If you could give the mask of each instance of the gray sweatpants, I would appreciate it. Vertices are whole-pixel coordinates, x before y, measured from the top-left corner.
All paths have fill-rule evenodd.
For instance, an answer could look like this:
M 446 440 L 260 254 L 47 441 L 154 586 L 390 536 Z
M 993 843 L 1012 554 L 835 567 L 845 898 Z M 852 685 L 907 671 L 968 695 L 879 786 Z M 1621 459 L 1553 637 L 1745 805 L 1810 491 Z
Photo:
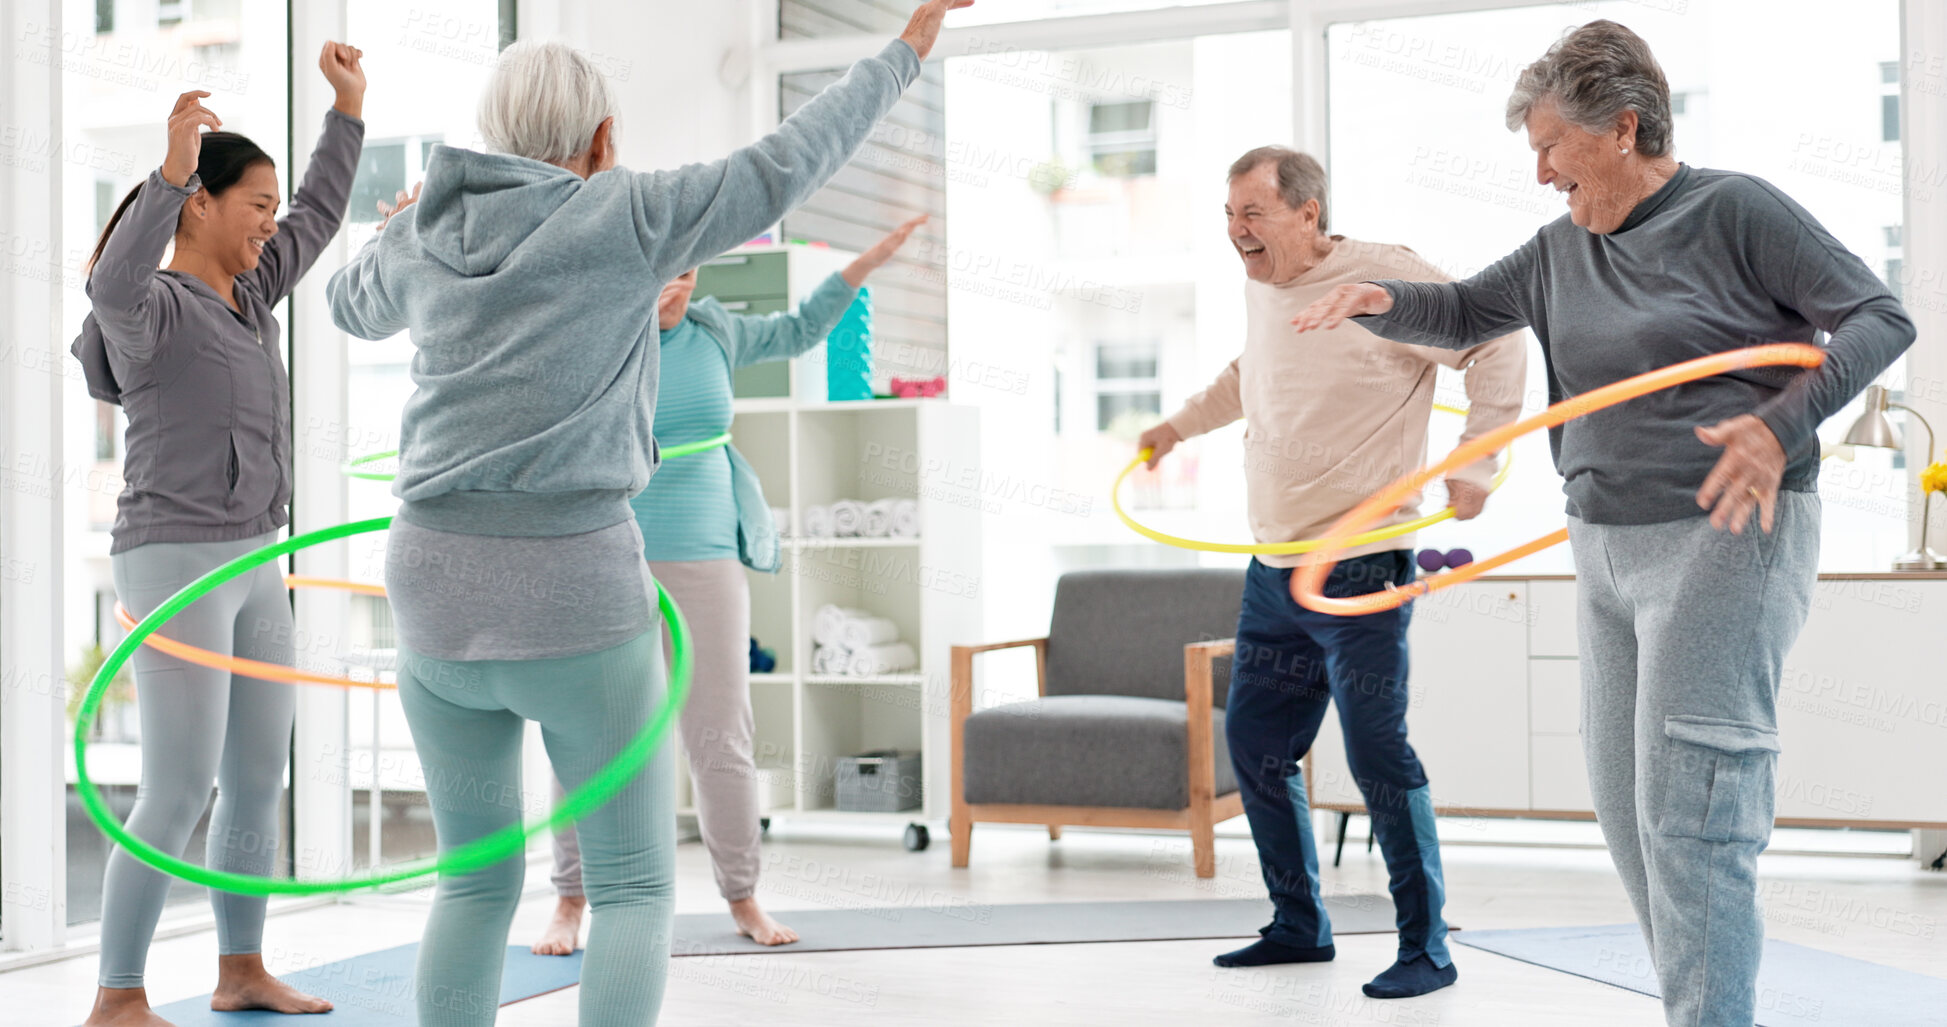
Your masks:
M 650 562 L 651 572 L 683 612 L 691 633 L 695 657 L 692 687 L 680 717 L 680 731 L 691 770 L 700 832 L 710 856 L 721 896 L 732 902 L 752 896 L 759 876 L 761 833 L 753 747 L 754 723 L 749 686 L 749 596 L 747 575 L 739 560 Z M 554 837 L 555 868 L 551 878 L 559 896 L 581 896 L 583 889 L 578 838 L 572 826 Z M 564 793 L 558 778 L 552 787 L 557 804 Z M 671 652 L 666 631 L 663 652 Z
M 141 774 L 136 801 L 126 825 L 132 834 L 173 855 L 181 855 L 216 786 L 217 796 L 208 831 L 206 865 L 215 870 L 261 875 L 272 873 L 278 837 L 278 809 L 283 790 L 294 714 L 294 687 L 186 663 L 145 644 L 132 655 L 142 735 Z M 219 587 L 168 622 L 159 634 L 200 648 L 282 665 L 293 663 L 292 612 L 278 565 L 273 561 Z M 110 988 L 142 988 L 148 948 L 171 881 L 117 846 L 107 860 L 103 886 L 99 985 Z M 185 585 L 218 566 L 275 540 L 275 533 L 232 542 L 144 544 L 110 557 L 117 598 L 139 619 Z M 266 899 L 211 890 L 220 954 L 228 955 L 260 952 Z
M 1713 529 L 1706 516 L 1646 525 L 1593 525 L 1571 518 L 1569 528 L 1578 579 L 1583 741 L 1595 812 L 1647 942 L 1670 1024 L 1685 1027 L 1751 1027 L 1755 1012 L 1755 983 L 1763 941 L 1755 867 L 1772 831 L 1778 742 L 1776 708 L 1782 665 L 1807 616 L 1817 575 L 1821 503 L 1814 493 L 1780 492 L 1774 531 L 1767 535 L 1753 522 L 1741 536 Z

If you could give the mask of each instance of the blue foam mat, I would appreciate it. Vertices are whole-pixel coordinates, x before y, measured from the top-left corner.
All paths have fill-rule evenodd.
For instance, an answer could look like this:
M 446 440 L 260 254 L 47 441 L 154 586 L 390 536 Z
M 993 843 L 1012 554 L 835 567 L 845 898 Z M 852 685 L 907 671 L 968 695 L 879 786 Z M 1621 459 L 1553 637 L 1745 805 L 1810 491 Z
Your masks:
M 279 976 L 299 990 L 331 1000 L 336 1008 L 329 1014 L 296 1018 L 266 1011 L 212 1012 L 208 994 L 158 1007 L 155 1012 L 180 1027 L 292 1027 L 300 1023 L 314 1027 L 404 1027 L 415 1022 L 412 980 L 418 946 L 417 942 Z M 537 956 L 524 946 L 509 945 L 501 985 L 501 1006 L 578 984 L 583 952 L 567 956 Z
M 1776 940 L 1766 940 L 1759 973 L 1757 1023 L 1763 1027 L 1944 1027 L 1947 1023 L 1947 980 Z M 1658 998 L 1660 989 L 1637 924 L 1568 928 L 1470 930 L 1452 935 L 1453 942 Z

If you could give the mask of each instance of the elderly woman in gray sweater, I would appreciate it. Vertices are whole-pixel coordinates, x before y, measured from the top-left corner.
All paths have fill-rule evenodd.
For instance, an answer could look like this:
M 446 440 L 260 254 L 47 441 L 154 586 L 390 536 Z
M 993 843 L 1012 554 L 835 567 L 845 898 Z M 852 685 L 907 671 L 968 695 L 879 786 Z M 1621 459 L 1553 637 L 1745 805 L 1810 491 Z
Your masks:
M 928 0 L 900 36 L 801 108 L 768 137 L 715 162 L 641 174 L 616 166 L 614 93 L 589 59 L 562 44 L 519 43 L 504 51 L 479 106 L 480 133 L 493 153 L 435 147 L 421 194 L 329 282 L 333 320 L 352 335 L 372 340 L 411 330 L 413 394 L 404 406 L 395 494 L 402 502 L 389 534 L 385 579 L 399 634 L 399 694 L 421 762 L 442 852 L 519 823 L 520 746 L 526 720 L 538 721 L 553 769 L 565 788 L 577 788 L 612 760 L 660 705 L 665 688 L 655 584 L 644 559 L 645 541 L 630 504 L 659 462 L 653 426 L 659 378 L 659 298 L 663 284 L 771 226 L 839 171 L 918 74 L 947 11 L 970 0 Z M 659 1011 L 671 941 L 674 819 L 667 744 L 641 775 L 578 823 L 585 891 L 595 915 L 581 974 L 581 1024 L 650 1024 Z M 523 861 L 515 857 L 469 874 L 441 876 L 418 959 L 416 997 L 420 1025 L 488 1024 L 494 1019 L 509 926 L 522 889 Z
M 1827 360 L 1810 371 L 1759 369 L 1695 381 L 1571 421 L 1550 433 L 1564 487 L 1578 581 L 1583 740 L 1595 811 L 1655 962 L 1669 1024 L 1750 1027 L 1763 931 L 1756 896 L 1756 861 L 1772 830 L 1778 738 L 1775 705 L 1783 662 L 1809 611 L 1820 545 L 1817 429 L 1911 344 L 1915 329 L 1884 284 L 1801 207 L 1769 183 L 1746 174 L 1684 166 L 1672 154 L 1670 95 L 1664 75 L 1644 41 L 1622 25 L 1598 20 L 1568 33 L 1520 75 L 1506 110 L 1509 129 L 1525 127 L 1541 181 L 1563 193 L 1569 211 L 1517 250 L 1468 280 L 1449 284 L 1385 281 L 1340 286 L 1293 319 L 1299 332 L 1352 319 L 1386 339 L 1457 350 L 1527 325 L 1542 343 L 1552 402 L 1683 360 L 1771 341 L 1824 342 Z

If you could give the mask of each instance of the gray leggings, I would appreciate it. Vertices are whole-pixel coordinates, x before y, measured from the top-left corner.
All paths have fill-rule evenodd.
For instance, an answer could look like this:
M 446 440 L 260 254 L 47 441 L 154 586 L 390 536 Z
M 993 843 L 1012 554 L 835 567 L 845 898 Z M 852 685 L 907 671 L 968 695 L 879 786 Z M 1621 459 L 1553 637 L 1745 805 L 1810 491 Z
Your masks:
M 1756 891 L 1757 858 L 1773 830 L 1777 741 L 1776 703 L 1783 663 L 1809 612 L 1818 562 L 1820 506 L 1815 493 L 1780 492 L 1774 533 L 1764 534 L 1753 521 L 1741 536 L 1713 529 L 1705 516 L 1646 525 L 1590 525 L 1571 518 L 1569 528 L 1578 578 L 1583 742 L 1595 813 L 1648 945 L 1669 1024 L 1685 1027 L 1748 1027 L 1753 1023 L 1763 931 Z
M 749 595 L 747 574 L 738 560 L 651 562 L 650 570 L 683 612 L 690 630 L 695 657 L 692 687 L 681 714 L 680 729 L 691 772 L 700 831 L 711 858 L 721 896 L 732 902 L 752 896 L 759 876 L 761 834 L 753 746 L 754 724 L 749 685 Z M 553 884 L 560 896 L 581 896 L 583 889 L 578 840 L 573 827 L 555 836 Z M 558 803 L 563 793 L 556 779 L 552 795 Z
M 273 871 L 278 835 L 278 809 L 284 785 L 294 711 L 294 687 L 188 664 L 145 645 L 132 656 L 142 733 L 141 776 L 135 804 L 126 826 L 132 834 L 171 854 L 181 855 L 208 802 L 213 781 L 218 792 L 207 836 L 207 865 L 212 869 L 265 876 Z M 291 606 L 277 565 L 271 562 L 216 589 L 170 621 L 159 634 L 204 649 L 280 664 L 293 663 Z M 109 988 L 142 988 L 147 951 L 171 880 L 117 847 L 108 857 L 103 887 L 99 984 Z M 138 618 L 146 615 L 190 581 L 234 558 L 274 541 L 275 533 L 233 542 L 145 544 L 110 557 L 118 599 Z M 221 955 L 259 953 L 267 899 L 213 890 L 210 894 Z
M 400 652 L 399 695 L 425 775 L 441 853 L 522 821 L 521 749 L 525 720 L 538 721 L 550 761 L 563 783 L 578 786 L 612 760 L 663 703 L 665 690 L 658 631 L 650 630 L 624 644 L 584 655 L 523 661 L 446 661 Z M 585 850 L 588 899 L 596 912 L 582 968 L 578 1023 L 589 1025 L 653 1024 L 662 999 L 673 925 L 674 820 L 669 808 L 671 762 L 668 739 L 628 785 L 578 823 Z M 494 1023 L 508 931 L 521 895 L 524 859 L 509 858 L 471 873 L 440 876 L 418 959 L 415 992 L 420 1027 L 471 1027 Z

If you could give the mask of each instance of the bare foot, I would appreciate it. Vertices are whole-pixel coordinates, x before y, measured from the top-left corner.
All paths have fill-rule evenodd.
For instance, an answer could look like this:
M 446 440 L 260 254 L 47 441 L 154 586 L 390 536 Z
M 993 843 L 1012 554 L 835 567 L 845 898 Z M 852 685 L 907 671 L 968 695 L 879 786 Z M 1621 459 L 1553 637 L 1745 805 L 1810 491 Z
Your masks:
M 762 945 L 773 946 L 797 942 L 800 938 L 795 931 L 779 923 L 761 910 L 753 897 L 730 902 L 730 910 L 740 934 L 747 936 Z
M 540 938 L 531 947 L 531 952 L 538 955 L 566 956 L 572 954 L 577 947 L 586 899 L 581 896 L 561 896 L 548 925 Z
M 168 1021 L 153 1012 L 147 1002 L 145 988 L 119 989 L 99 988 L 97 1000 L 83 1027 L 174 1027 Z
M 263 966 L 260 954 L 219 956 L 219 981 L 211 999 L 211 1009 L 215 1011 L 237 1011 L 259 1009 L 288 1014 L 319 1014 L 331 1011 L 334 1007 L 329 1001 L 301 992 L 271 975 Z

